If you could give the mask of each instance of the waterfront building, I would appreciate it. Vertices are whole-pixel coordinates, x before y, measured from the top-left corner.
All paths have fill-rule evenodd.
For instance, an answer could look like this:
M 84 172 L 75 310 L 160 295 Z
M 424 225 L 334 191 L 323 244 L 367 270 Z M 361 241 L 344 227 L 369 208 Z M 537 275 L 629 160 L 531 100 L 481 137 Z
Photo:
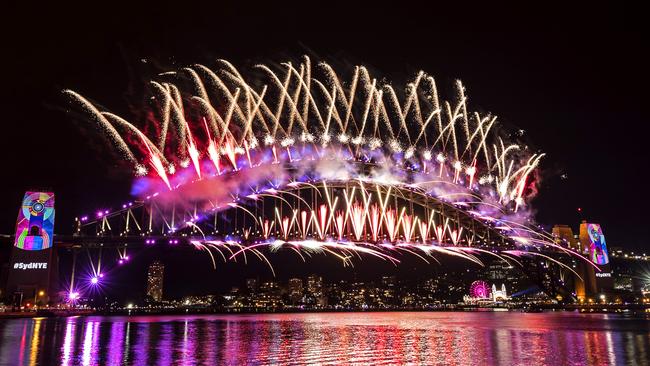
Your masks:
M 510 299 L 507 294 L 505 284 L 502 284 L 501 289 L 497 290 L 496 286 L 494 283 L 492 286 L 491 297 L 492 295 L 492 301 L 496 303 L 506 301 Z
M 281 289 L 277 282 L 273 281 L 266 281 L 260 286 L 259 291 L 253 298 L 253 304 L 255 308 L 270 309 L 275 309 L 280 308 L 284 306 L 281 296 Z

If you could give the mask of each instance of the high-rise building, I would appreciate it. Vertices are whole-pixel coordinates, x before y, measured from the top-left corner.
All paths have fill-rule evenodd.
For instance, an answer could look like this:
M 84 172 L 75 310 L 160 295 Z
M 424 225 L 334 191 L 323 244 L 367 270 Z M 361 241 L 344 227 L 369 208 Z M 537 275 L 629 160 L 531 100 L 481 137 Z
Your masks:
M 256 279 L 247 279 L 246 282 L 246 287 L 247 291 L 251 294 L 253 294 L 257 293 L 259 285 L 259 281 Z
M 315 297 L 318 297 L 322 295 L 322 287 L 323 281 L 321 276 L 314 275 L 310 275 L 307 279 L 307 290 L 309 294 Z
M 387 305 L 393 305 L 396 303 L 397 291 L 397 282 L 395 276 L 383 276 L 381 282 L 381 286 L 382 290 L 381 295 L 381 300 L 383 304 Z
M 495 282 L 505 282 L 514 292 L 520 289 L 520 283 L 522 279 L 522 273 L 517 268 L 506 262 L 501 260 L 494 260 L 484 267 L 481 271 L 484 277 L 488 280 Z
M 307 303 L 312 304 L 319 306 L 327 306 L 327 298 L 324 293 L 323 285 L 323 281 L 322 276 L 312 275 L 307 278 L 306 287 L 307 291 Z
M 295 305 L 301 302 L 303 295 L 303 283 L 302 279 L 298 278 L 291 278 L 288 283 L 288 293 L 291 304 Z
M 150 264 L 148 269 L 147 284 L 147 296 L 151 297 L 154 301 L 159 302 L 162 300 L 163 292 L 164 265 L 164 264 L 159 261 L 155 261 Z

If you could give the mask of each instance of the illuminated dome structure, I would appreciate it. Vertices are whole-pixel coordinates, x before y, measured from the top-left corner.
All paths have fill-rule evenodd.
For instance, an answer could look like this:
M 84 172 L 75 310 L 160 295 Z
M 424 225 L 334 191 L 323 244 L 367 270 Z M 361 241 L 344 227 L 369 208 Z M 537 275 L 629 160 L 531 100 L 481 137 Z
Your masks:
M 492 287 L 491 296 L 493 301 L 496 302 L 501 302 L 509 300 L 510 298 L 507 294 L 507 292 L 504 284 L 501 285 L 501 289 L 497 289 L 496 284 L 493 284 Z
M 543 155 L 516 141 L 520 133 L 511 133 L 498 124 L 496 115 L 471 111 L 463 83 L 456 81 L 456 96 L 450 100 L 441 99 L 435 79 L 422 71 L 401 91 L 371 75 L 364 66 L 356 66 L 345 79 L 328 63 L 313 64 L 307 56 L 298 63 L 286 62 L 276 66 L 256 65 L 243 73 L 226 60 L 219 60 L 214 70 L 199 64 L 162 74 L 149 84 L 145 117 L 135 123 L 99 108 L 71 89 L 64 92 L 74 104 L 82 107 L 108 136 L 121 156 L 134 167 L 136 199 L 117 210 L 104 210 L 78 219 L 78 234 L 106 239 L 110 235 L 122 241 L 139 241 L 146 245 L 162 241 L 172 244 L 189 244 L 209 254 L 215 267 L 217 259 L 234 260 L 251 254 L 272 268 L 270 254 L 281 249 L 292 251 L 303 260 L 316 254 L 335 255 L 345 266 L 368 255 L 398 264 L 402 255 L 413 255 L 431 264 L 451 255 L 483 266 L 482 258 L 490 257 L 520 266 L 524 258 L 535 257 L 575 272 L 568 266 L 548 255 L 546 251 L 575 254 L 553 242 L 552 237 L 532 224 L 527 201 L 535 192 L 535 171 Z

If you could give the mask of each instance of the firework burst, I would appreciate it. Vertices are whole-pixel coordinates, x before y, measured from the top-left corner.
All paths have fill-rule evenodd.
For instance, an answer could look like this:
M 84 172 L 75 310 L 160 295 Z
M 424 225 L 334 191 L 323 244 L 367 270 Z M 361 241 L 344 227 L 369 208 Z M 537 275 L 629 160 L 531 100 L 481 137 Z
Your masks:
M 249 219 L 229 233 L 230 237 L 215 238 L 216 232 L 193 237 L 191 242 L 198 250 L 218 251 L 223 259 L 233 259 L 250 252 L 270 264 L 259 249 L 289 247 L 304 259 L 303 254 L 326 253 L 338 256 L 346 265 L 361 253 L 398 263 L 395 252 L 410 252 L 427 261 L 436 253 L 457 256 L 482 265 L 477 254 L 501 239 L 511 255 L 521 255 L 523 247 L 552 245 L 552 237 L 531 226 L 527 211 L 529 185 L 544 153 L 529 153 L 527 147 L 508 142 L 494 115 L 470 111 L 463 83 L 456 81 L 457 97 L 450 100 L 440 98 L 435 79 L 422 71 L 401 91 L 376 79 L 362 66 L 356 66 L 348 79 L 342 78 L 327 62 L 314 65 L 307 56 L 298 63 L 285 62 L 274 68 L 258 64 L 245 74 L 223 59 L 214 70 L 201 64 L 162 74 L 151 85 L 151 118 L 145 123 L 132 123 L 107 111 L 102 111 L 79 94 L 69 90 L 63 92 L 88 112 L 109 136 L 126 160 L 133 164 L 136 176 L 157 177 L 162 184 L 150 184 L 142 194 L 173 198 L 186 197 L 192 186 L 212 187 L 193 197 L 194 212 L 189 231 L 196 233 L 195 213 L 233 209 L 242 212 Z M 173 216 L 167 232 L 176 232 Z M 498 239 L 490 236 L 490 232 L 498 232 Z M 508 257 L 492 254 L 505 261 Z

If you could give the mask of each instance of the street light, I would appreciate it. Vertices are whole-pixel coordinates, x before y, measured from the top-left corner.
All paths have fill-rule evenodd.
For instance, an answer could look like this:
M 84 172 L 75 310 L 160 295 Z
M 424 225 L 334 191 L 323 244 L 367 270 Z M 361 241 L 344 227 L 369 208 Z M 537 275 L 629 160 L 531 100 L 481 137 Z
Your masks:
M 34 300 L 33 302 L 35 306 L 38 304 L 38 298 L 43 297 L 45 294 L 44 290 L 39 290 L 34 296 Z

